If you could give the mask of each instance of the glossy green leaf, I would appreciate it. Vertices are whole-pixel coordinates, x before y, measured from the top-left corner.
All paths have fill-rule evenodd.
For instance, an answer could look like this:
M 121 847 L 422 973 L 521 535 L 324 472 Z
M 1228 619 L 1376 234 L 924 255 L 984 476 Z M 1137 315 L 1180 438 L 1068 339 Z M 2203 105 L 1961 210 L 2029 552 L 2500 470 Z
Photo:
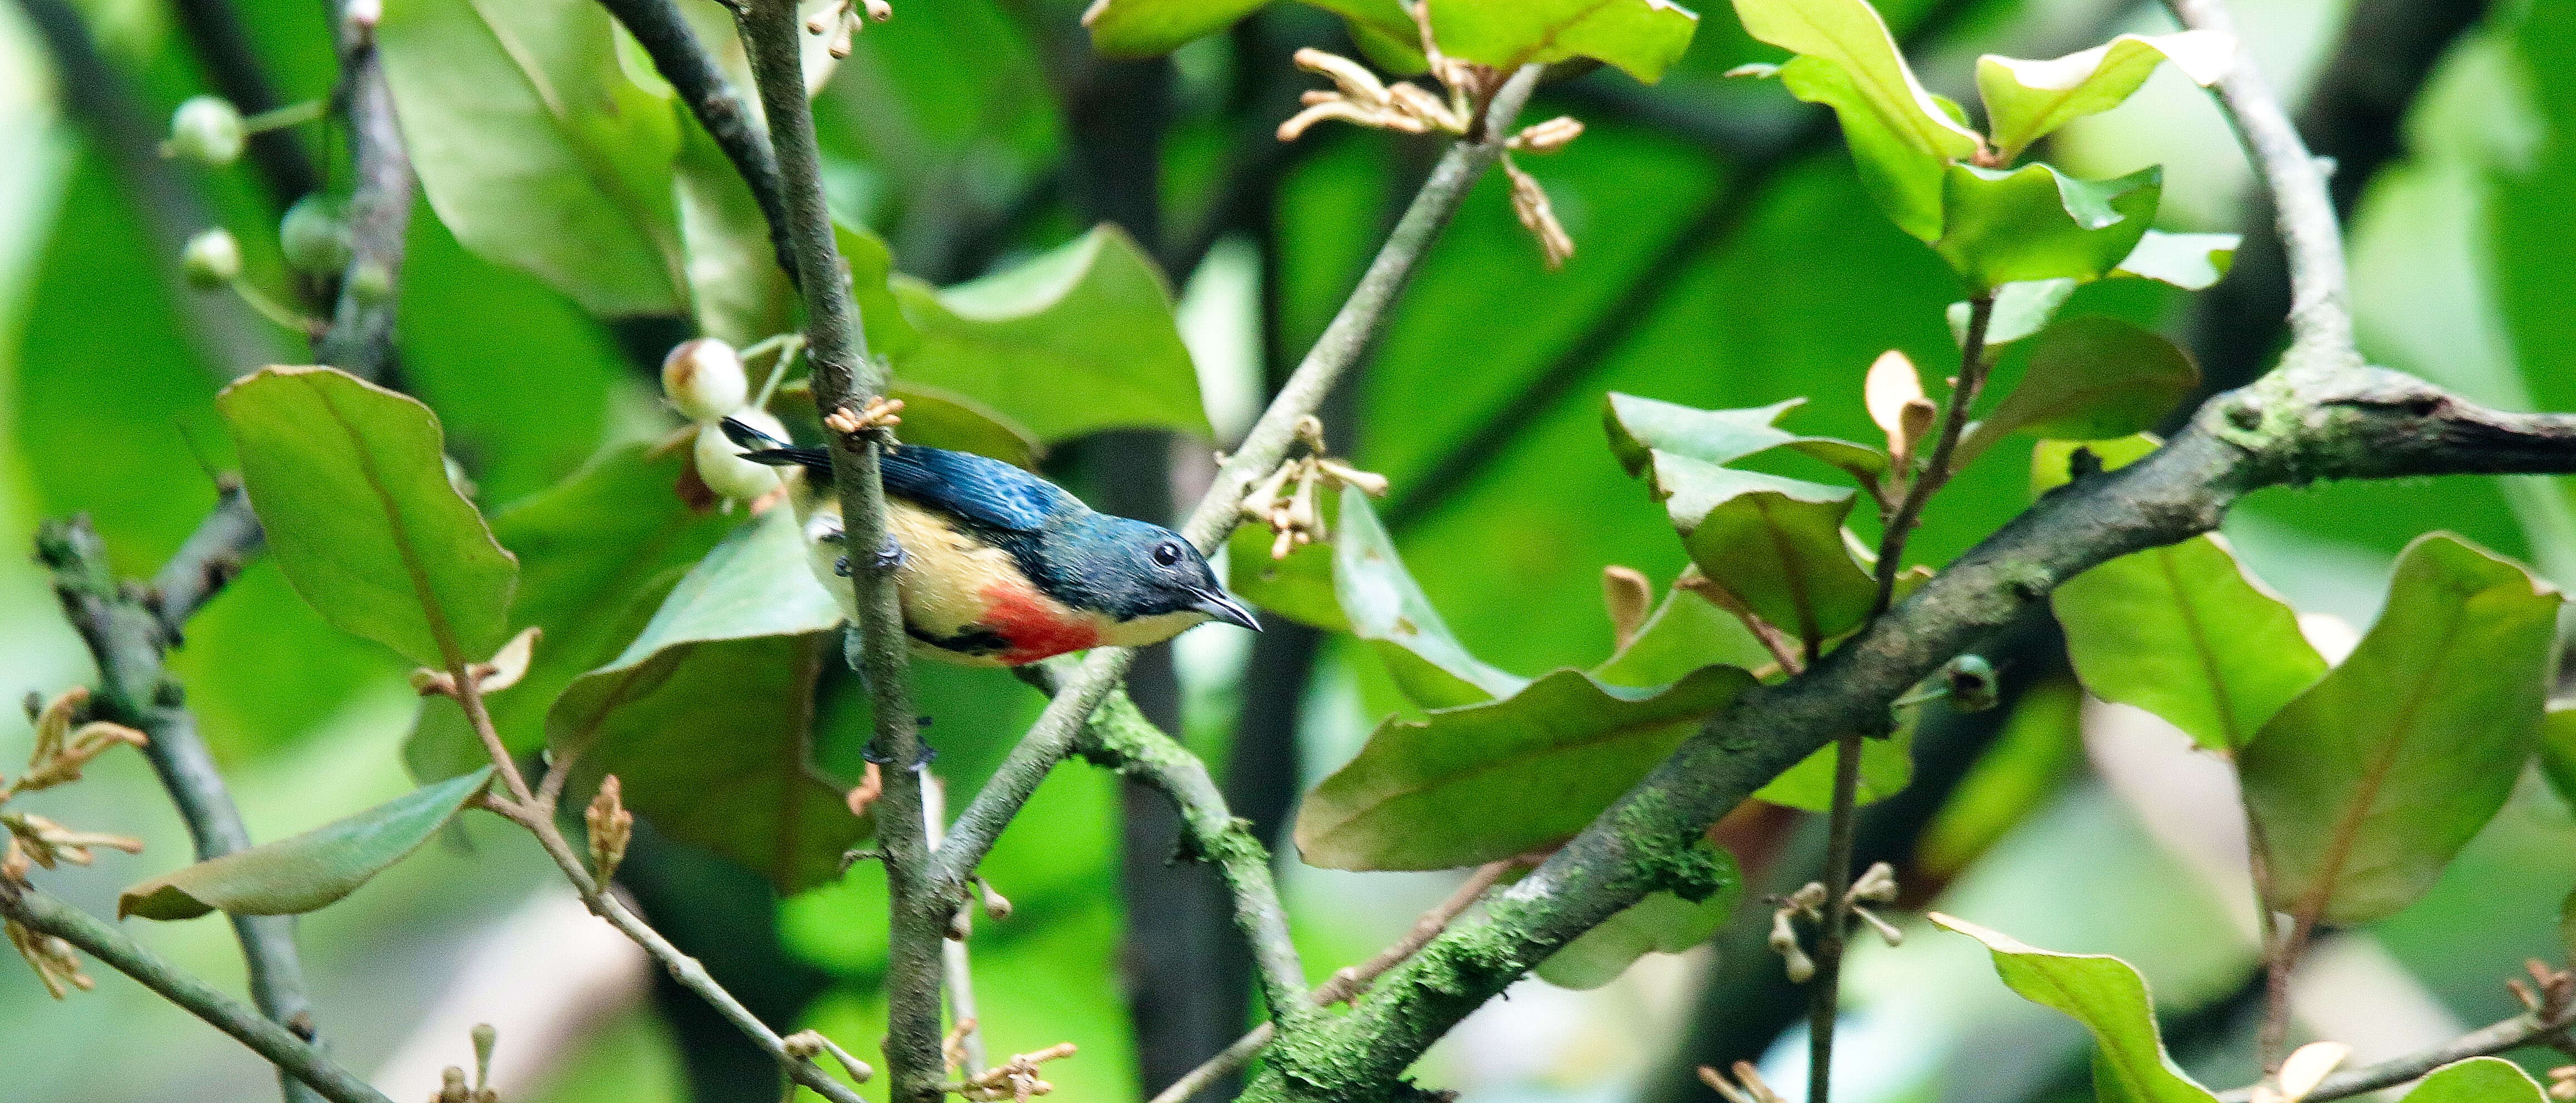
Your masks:
M 1760 407 L 1707 410 L 1612 391 L 1605 397 L 1604 422 L 1612 451 L 1631 475 L 1643 474 L 1651 464 L 1651 453 L 1659 450 L 1721 466 L 1775 449 L 1789 449 L 1842 469 L 1857 479 L 1875 479 L 1888 469 L 1885 453 L 1845 439 L 1794 434 L 1775 427 L 1778 420 L 1807 401 L 1799 397 Z
M 1863 738 L 1856 804 L 1866 806 L 1895 795 L 1911 783 L 1913 762 L 1911 752 L 1918 706 L 1901 710 L 1898 726 L 1887 738 Z M 1829 745 L 1814 752 L 1758 789 L 1753 796 L 1771 804 L 1817 812 L 1829 811 L 1833 804 L 1833 786 L 1837 765 L 1837 747 Z
M 613 659 L 642 627 L 686 566 L 700 560 L 736 522 L 736 518 L 691 508 L 675 491 L 686 467 L 684 449 L 662 453 L 641 442 L 610 451 L 560 485 L 499 511 L 490 522 L 494 535 L 522 564 L 509 629 L 541 628 L 528 670 L 517 684 L 485 699 L 497 733 L 515 754 L 542 746 L 546 711 L 572 679 Z M 489 757 L 452 700 L 425 701 L 417 726 L 404 745 L 404 760 L 415 778 L 426 781 L 453 776 L 487 762 Z
M 217 396 L 217 406 L 236 445 L 253 508 L 265 528 L 270 551 L 297 592 L 334 626 L 384 644 L 414 663 L 446 670 L 486 658 L 503 643 L 517 565 L 447 476 L 438 419 L 416 400 L 328 368 L 276 367 L 234 383 Z
M 418 789 L 399 798 L 286 839 L 200 862 L 129 888 L 119 896 L 119 917 L 136 916 L 159 920 L 188 919 L 219 909 L 237 915 L 277 915 L 310 912 L 346 897 L 370 879 L 414 852 L 488 786 L 493 769 L 489 767 Z
M 2562 799 L 2576 806 L 2576 707 L 2556 707 L 2545 712 L 2540 728 L 2539 759 L 2544 775 Z
M 1978 61 L 1976 77 L 2000 159 L 2008 164 L 2033 143 L 2075 118 L 2115 108 L 2141 86 L 2161 62 L 2170 60 L 2197 84 L 2208 86 L 2224 75 L 2237 50 L 2232 38 L 2216 31 L 2188 31 L 2154 36 L 2124 34 L 2103 45 L 2052 60 L 2024 60 L 1984 54 Z
M 1385 71 L 1398 74 L 1420 74 L 1427 71 L 1428 62 L 1422 51 L 1419 26 L 1400 0 L 1305 0 L 1311 5 L 1343 16 L 1348 29 L 1367 60 Z
M 679 312 L 688 295 L 673 164 L 680 147 L 679 126 L 667 91 L 647 90 L 628 77 L 615 54 L 612 18 L 603 7 L 571 3 L 504 3 L 497 0 L 394 0 L 386 5 L 376 35 L 413 164 L 438 218 L 477 255 L 532 272 L 594 312 L 607 315 Z
M 1702 669 L 1672 686 L 1650 691 L 1608 686 L 1579 671 L 1558 669 L 1499 701 L 1432 711 L 1420 720 L 1393 719 L 1379 726 L 1359 754 L 1308 794 L 1298 813 L 1294 837 L 1307 863 L 1328 868 L 1429 870 L 1468 866 L 1524 853 L 1569 838 L 1670 754 L 1697 725 L 1754 683 L 1741 669 L 1719 666 Z
M 789 510 L 776 509 L 728 537 L 679 583 L 639 635 L 615 660 L 572 681 L 546 715 L 546 739 L 556 756 L 579 754 L 567 800 L 583 801 L 605 773 L 620 777 L 625 805 L 665 834 L 741 861 L 788 893 L 836 878 L 840 855 L 865 833 L 865 822 L 848 810 L 843 787 L 823 778 L 810 761 L 815 679 L 827 654 L 837 662 L 839 609 L 808 568 L 798 524 Z
M 1947 164 L 1974 155 L 1983 144 L 1981 136 L 1952 119 L 1907 66 L 1880 15 L 1863 0 L 1736 0 L 1735 8 L 1750 36 L 1800 55 L 1778 70 L 1786 88 L 1801 100 L 1828 105 L 1836 112 L 1866 187 L 1899 228 L 1928 242 L 1943 235 L 1942 172 Z
M 2198 386 L 2201 374 L 2189 355 L 2162 335 L 2104 316 L 2088 315 L 2065 319 L 2042 332 L 2031 348 L 2029 365 L 2020 382 L 1992 413 L 1976 424 L 1960 444 L 1964 465 L 2010 433 L 2023 432 L 2054 440 L 2093 441 L 2130 436 L 2155 426 Z
M 2172 233 L 2150 229 L 2114 271 L 2113 275 L 2150 279 L 2187 290 L 2201 290 L 2213 285 L 2230 270 L 2241 235 L 2216 233 Z
M 1992 349 L 2024 339 L 2041 331 L 2075 291 L 2076 281 L 2069 277 L 2044 280 L 2012 282 L 1997 287 L 1985 337 L 1985 347 Z M 1968 324 L 1972 318 L 1971 304 L 1962 301 L 1949 304 L 1946 313 L 1954 344 L 1965 345 Z
M 1169 428 L 1207 438 L 1211 434 L 1200 399 L 1196 372 L 1172 316 L 1172 298 L 1159 270 L 1123 231 L 1104 225 L 1077 240 L 999 273 L 943 290 L 899 276 L 894 292 L 920 338 L 917 347 L 891 354 L 899 379 L 972 397 L 1051 444 L 1095 430 L 1125 427 Z
M 2119 178 L 2096 182 L 2072 178 L 2043 163 L 2008 171 L 1954 163 L 1942 176 L 1943 229 L 1933 247 L 1973 290 L 1992 290 L 2008 283 L 2066 278 L 2082 282 L 2103 277 L 2129 256 L 2152 222 L 2161 194 L 2161 167 L 2153 166 Z
M 1539 978 L 1560 987 L 1582 990 L 1600 987 L 1616 979 L 1647 953 L 1678 953 L 1708 940 L 1724 923 L 1742 897 L 1742 881 L 1732 854 L 1723 848 L 1702 844 L 1723 873 L 1722 887 L 1707 898 L 1695 903 L 1666 892 L 1654 893 L 1579 936 L 1542 962 L 1534 972 Z
M 1476 659 L 1450 631 L 1412 577 L 1364 494 L 1343 494 L 1333 543 L 1332 574 L 1335 597 L 1352 634 L 1371 643 L 1400 688 L 1422 708 L 1448 708 L 1512 696 L 1530 683 Z
M 1727 468 L 1660 451 L 1654 455 L 1653 482 L 1693 561 L 1715 586 L 1726 591 L 1766 621 L 1807 642 L 1818 643 L 1858 627 L 1875 601 L 1875 579 L 1855 558 L 1840 527 L 1853 506 L 1852 490 Z
M 1090 32 L 1093 48 L 1103 56 L 1126 58 L 1160 56 L 1203 36 L 1219 31 L 1261 7 L 1267 0 L 1099 0 L 1083 13 L 1082 22 Z
M 2327 663 L 2301 634 L 2294 610 L 2246 571 L 2223 539 L 2213 534 L 2130 554 L 2093 568 L 2057 588 L 2052 605 L 2066 632 L 2069 655 L 2084 686 L 2098 698 L 2147 709 L 2183 730 L 2204 748 L 2228 753 L 2246 745 L 2281 708 L 2326 675 Z
M 691 307 L 700 333 L 742 347 L 793 327 L 796 293 L 777 260 L 764 215 L 740 173 L 691 115 L 681 112 L 681 145 L 673 168 L 678 220 Z M 854 260 L 854 282 L 866 278 Z
M 1720 664 L 1755 669 L 1776 661 L 1740 619 L 1697 595 L 1676 586 L 1640 627 L 1635 638 L 1591 672 L 1596 679 L 1614 685 L 1648 688 L 1671 684 L 1703 667 Z
M 2306 921 L 2353 925 L 2392 915 L 2430 889 L 2451 857 L 2503 806 L 2537 742 L 2560 595 L 2536 583 L 2524 569 L 2444 533 L 2418 538 L 2399 559 L 2383 614 L 2345 662 L 2274 716 L 2237 756 L 2245 797 L 2270 876 L 2270 906 Z
M 2165 1053 L 2157 1030 L 2154 1006 L 2145 981 L 2134 968 L 2115 956 L 2058 953 L 2031 947 L 2001 933 L 1938 912 L 1928 916 L 1937 925 L 1977 939 L 1989 948 L 1999 976 L 2010 989 L 2035 1003 L 2060 1011 L 2087 1027 L 2097 1043 L 2093 1065 L 2096 1096 L 2105 1103 L 2215 1103 L 2214 1096 L 2183 1073 Z
M 2483 1056 L 2470 1058 L 2442 1066 L 2427 1076 L 2403 1097 L 2402 1103 L 2546 1103 L 2547 1097 L 2540 1085 L 2518 1066 L 2502 1057 Z
M 1552 64 L 1580 57 L 1594 59 L 1616 66 L 1642 82 L 1655 83 L 1688 46 L 1697 24 L 1697 14 L 1668 0 L 1518 0 L 1512 3 L 1493 3 L 1486 0 L 1427 0 L 1435 40 L 1446 55 L 1496 67 L 1507 73 L 1531 63 Z

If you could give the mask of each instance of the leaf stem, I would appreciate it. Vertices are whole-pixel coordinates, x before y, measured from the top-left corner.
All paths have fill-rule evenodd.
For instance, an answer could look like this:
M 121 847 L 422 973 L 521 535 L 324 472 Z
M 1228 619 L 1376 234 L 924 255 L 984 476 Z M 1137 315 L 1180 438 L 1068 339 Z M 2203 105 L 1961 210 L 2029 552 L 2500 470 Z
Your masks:
M 2480 1056 L 2498 1055 L 2529 1045 L 2566 1045 L 2571 1028 L 2576 1028 L 2576 1003 L 2552 1015 L 2528 1014 L 2504 1020 L 2472 1032 L 2438 1048 L 2336 1073 L 2326 1078 L 2304 1098 L 2317 1103 L 2346 1098 L 2414 1081 L 2445 1065 Z M 2250 1103 L 2256 1096 L 2252 1086 L 2216 1093 L 2221 1103 Z
M 0 914 L 31 930 L 60 938 L 130 977 L 181 1008 L 236 1039 L 288 1076 L 334 1103 L 391 1103 L 351 1071 L 330 1061 L 318 1047 L 132 940 L 123 931 L 35 888 L 0 878 Z

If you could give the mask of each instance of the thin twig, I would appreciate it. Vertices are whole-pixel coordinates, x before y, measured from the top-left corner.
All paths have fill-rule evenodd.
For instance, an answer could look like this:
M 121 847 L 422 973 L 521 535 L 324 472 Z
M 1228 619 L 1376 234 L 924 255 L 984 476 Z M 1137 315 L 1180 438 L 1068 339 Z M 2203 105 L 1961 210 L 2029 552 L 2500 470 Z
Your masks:
M 961 1057 L 958 1079 L 971 1081 L 989 1067 L 989 1058 L 979 1024 L 979 1015 L 972 978 L 971 958 L 965 935 L 970 929 L 968 907 L 961 904 L 954 914 L 952 936 L 943 944 L 945 989 L 957 1054 Z M 924 820 L 926 844 L 935 849 L 941 840 L 946 813 L 945 806 L 946 785 L 942 779 L 932 775 L 924 787 Z
M 1513 122 L 1536 83 L 1537 66 L 1517 72 L 1497 93 L 1488 112 L 1490 124 L 1479 140 L 1458 142 L 1446 152 L 1350 296 L 1232 457 L 1223 465 L 1182 531 L 1201 550 L 1211 550 L 1233 531 L 1243 495 L 1285 457 L 1299 420 L 1315 411 L 1337 380 L 1361 357 L 1402 287 L 1472 184 L 1499 157 Z M 1071 749 L 1085 719 L 1098 707 L 1133 657 L 1127 649 L 1101 648 L 1090 653 L 991 779 L 957 819 L 937 861 L 936 877 L 942 886 L 962 885 L 1045 776 Z
M 289 1076 L 334 1103 L 391 1103 L 355 1074 L 329 1060 L 319 1048 L 132 940 L 121 930 L 36 889 L 0 878 L 0 914 L 34 931 L 62 939 L 130 977 L 181 1008 L 236 1039 Z
M 2414 1081 L 2445 1065 L 2480 1056 L 2503 1054 L 2526 1045 L 2560 1045 L 2576 1022 L 2576 1006 L 2572 1006 L 2553 1018 L 2525 1015 L 2501 1021 L 2464 1035 L 2445 1046 L 2330 1075 L 2303 1099 L 2320 1103 L 2350 1097 Z M 2252 1086 L 2216 1093 L 2221 1103 L 2248 1103 L 2256 1097 Z
M 858 666 L 870 691 L 874 723 L 871 755 L 887 764 L 877 823 L 889 890 L 888 1035 L 885 1052 L 896 1103 L 924 1103 L 939 1098 L 945 1081 L 940 1019 L 945 927 L 963 896 L 962 885 L 933 880 L 931 853 L 923 833 L 921 764 L 925 756 L 910 699 L 907 638 L 893 581 L 879 464 L 882 432 L 833 428 L 831 454 L 857 606 Z M 738 16 L 778 164 L 784 226 L 806 309 L 806 349 L 817 405 L 827 425 L 841 424 L 883 395 L 887 367 L 868 354 L 847 268 L 838 252 L 821 181 L 820 156 L 802 70 L 801 20 L 794 0 L 753 0 Z
M 454 697 L 486 750 L 510 797 L 484 796 L 482 806 L 525 828 L 534 836 L 589 909 L 642 948 L 683 987 L 698 995 L 780 1064 L 796 1082 L 837 1103 L 859 1103 L 859 1096 L 808 1058 L 791 1053 L 784 1041 L 709 974 L 700 962 L 673 945 L 600 883 L 557 825 L 552 804 L 537 799 L 493 725 L 483 701 L 478 678 L 461 662 L 447 671 L 457 689 Z
M 1314 989 L 1310 997 L 1319 1006 L 1349 1001 L 1380 976 L 1426 946 L 1511 871 L 1530 864 L 1527 858 L 1510 858 L 1479 866 L 1446 900 L 1424 913 L 1404 936 L 1363 963 L 1336 971 L 1324 984 Z M 1154 1097 L 1149 1103 L 1179 1103 L 1248 1063 L 1276 1036 L 1276 1024 L 1263 1022 Z
M 777 262 L 792 285 L 802 286 L 787 231 L 788 222 L 776 157 L 767 135 L 753 117 L 748 101 L 724 74 L 714 54 L 701 42 L 673 0 L 601 0 L 602 4 L 636 39 L 661 75 L 740 174 L 764 216 Z

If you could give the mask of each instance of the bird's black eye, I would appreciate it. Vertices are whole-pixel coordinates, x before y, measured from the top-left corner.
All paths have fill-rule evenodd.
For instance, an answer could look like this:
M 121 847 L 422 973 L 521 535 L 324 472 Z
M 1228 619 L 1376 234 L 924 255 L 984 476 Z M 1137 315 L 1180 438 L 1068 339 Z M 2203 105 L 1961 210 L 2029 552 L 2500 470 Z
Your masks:
M 1178 563 L 1182 557 L 1179 545 L 1168 541 L 1155 546 L 1152 555 L 1158 565 L 1169 567 Z

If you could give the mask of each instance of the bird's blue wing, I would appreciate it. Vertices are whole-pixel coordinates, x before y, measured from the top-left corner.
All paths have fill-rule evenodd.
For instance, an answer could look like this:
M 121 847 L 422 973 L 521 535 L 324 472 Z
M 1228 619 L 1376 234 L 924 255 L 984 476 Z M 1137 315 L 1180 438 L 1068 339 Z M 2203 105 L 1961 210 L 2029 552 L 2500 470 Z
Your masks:
M 1011 531 L 1034 532 L 1043 528 L 1051 516 L 1066 508 L 1080 506 L 1072 496 L 1047 481 L 1004 462 L 972 454 L 908 444 L 883 454 L 880 474 L 888 493 L 979 523 Z

